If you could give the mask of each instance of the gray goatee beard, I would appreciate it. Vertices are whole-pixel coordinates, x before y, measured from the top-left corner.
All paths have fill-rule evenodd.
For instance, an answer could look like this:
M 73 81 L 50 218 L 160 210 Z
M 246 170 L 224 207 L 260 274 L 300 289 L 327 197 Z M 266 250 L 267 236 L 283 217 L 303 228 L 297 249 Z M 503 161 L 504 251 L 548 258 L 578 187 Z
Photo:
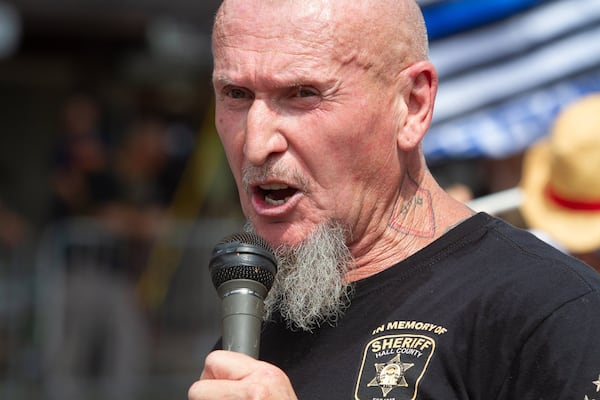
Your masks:
M 274 312 L 279 312 L 289 329 L 311 332 L 325 322 L 334 326 L 349 305 L 353 285 L 345 283 L 344 276 L 354 262 L 346 243 L 346 231 L 340 223 L 330 222 L 318 226 L 301 244 L 293 246 L 283 246 L 275 250 L 278 261 L 278 271 L 273 285 L 265 301 L 265 320 L 270 319 Z M 253 231 L 251 226 L 247 223 L 246 230 Z

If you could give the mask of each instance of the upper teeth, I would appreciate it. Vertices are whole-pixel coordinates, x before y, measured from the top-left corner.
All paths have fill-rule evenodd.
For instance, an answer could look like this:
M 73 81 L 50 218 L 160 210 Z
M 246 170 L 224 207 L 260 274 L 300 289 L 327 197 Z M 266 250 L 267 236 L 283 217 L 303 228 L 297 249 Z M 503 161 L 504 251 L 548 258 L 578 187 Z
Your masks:
M 264 190 L 277 190 L 286 189 L 289 187 L 285 184 L 281 183 L 274 183 L 270 184 L 260 185 L 260 188 Z

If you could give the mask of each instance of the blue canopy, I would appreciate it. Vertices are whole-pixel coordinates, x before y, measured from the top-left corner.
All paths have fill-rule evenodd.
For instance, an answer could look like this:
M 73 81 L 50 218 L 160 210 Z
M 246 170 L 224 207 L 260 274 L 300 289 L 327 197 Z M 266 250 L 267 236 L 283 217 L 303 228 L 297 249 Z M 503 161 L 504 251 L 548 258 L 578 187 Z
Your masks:
M 556 0 L 552 1 L 512 0 L 488 0 L 484 1 L 464 0 L 421 0 L 422 7 L 430 36 L 430 56 L 440 76 L 440 84 L 432 126 L 422 144 L 428 161 L 433 162 L 450 158 L 480 157 L 505 157 L 523 150 L 547 133 L 557 112 L 565 105 L 586 94 L 600 90 L 600 0 Z

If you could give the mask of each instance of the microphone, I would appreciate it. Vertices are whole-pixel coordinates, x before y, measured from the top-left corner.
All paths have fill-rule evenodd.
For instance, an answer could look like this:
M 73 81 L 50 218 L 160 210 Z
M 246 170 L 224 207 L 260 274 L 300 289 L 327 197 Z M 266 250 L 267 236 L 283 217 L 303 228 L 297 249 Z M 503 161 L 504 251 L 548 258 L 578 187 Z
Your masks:
M 209 265 L 210 274 L 214 285 L 221 300 L 221 316 L 223 349 L 243 353 L 257 359 L 259 354 L 261 324 L 263 319 L 264 307 L 264 300 L 273 283 L 277 269 L 276 259 L 273 250 L 265 239 L 253 233 L 236 233 L 221 240 L 214 248 Z

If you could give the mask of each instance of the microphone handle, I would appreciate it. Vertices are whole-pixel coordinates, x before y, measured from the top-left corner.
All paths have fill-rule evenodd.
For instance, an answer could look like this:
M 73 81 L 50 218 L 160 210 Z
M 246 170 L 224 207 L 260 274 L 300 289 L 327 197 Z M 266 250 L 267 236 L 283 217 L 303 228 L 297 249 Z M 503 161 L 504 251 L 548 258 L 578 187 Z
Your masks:
M 224 283 L 217 289 L 222 301 L 222 337 L 223 349 L 243 353 L 258 360 L 260 346 L 260 334 L 264 311 L 264 301 L 267 291 L 264 285 L 254 280 L 242 279 L 234 279 Z

